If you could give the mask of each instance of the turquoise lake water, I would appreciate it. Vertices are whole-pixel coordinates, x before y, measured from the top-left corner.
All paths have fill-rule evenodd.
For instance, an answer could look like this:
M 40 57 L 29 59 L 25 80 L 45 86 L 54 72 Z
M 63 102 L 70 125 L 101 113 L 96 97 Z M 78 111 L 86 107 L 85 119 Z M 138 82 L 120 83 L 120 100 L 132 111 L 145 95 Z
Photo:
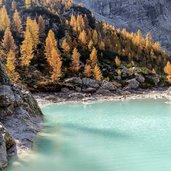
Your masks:
M 33 150 L 30 154 L 25 156 L 21 159 L 12 161 L 10 166 L 7 171 L 171 171 L 171 105 L 164 100 L 134 100 L 132 101 L 104 102 L 99 102 L 86 104 L 78 103 L 72 103 L 53 105 L 43 108 L 46 120 L 45 121 L 45 127 L 42 133 L 40 133 L 36 141 L 35 141 Z

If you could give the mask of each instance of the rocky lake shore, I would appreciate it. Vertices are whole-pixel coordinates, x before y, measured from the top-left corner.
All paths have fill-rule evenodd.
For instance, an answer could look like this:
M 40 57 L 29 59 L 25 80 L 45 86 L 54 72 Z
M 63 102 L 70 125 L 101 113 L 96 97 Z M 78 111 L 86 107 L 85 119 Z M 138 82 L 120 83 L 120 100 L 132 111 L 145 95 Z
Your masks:
M 146 90 L 140 89 L 136 90 L 128 91 L 121 90 L 118 92 L 107 94 L 95 93 L 93 94 L 89 93 L 77 92 L 72 90 L 72 91 L 63 92 L 49 93 L 36 93 L 35 92 L 34 97 L 37 101 L 40 107 L 44 107 L 51 104 L 56 103 L 75 102 L 85 102 L 104 101 L 118 101 L 129 100 L 148 99 L 164 99 L 171 100 L 171 91 L 169 87 L 164 87 L 166 88 L 155 88 Z
M 0 170 L 8 166 L 8 161 L 10 157 L 14 156 L 18 156 L 32 147 L 33 141 L 37 134 L 41 129 L 41 124 L 43 120 L 43 115 L 36 101 L 33 97 L 30 92 L 12 84 L 11 83 L 8 77 L 4 71 L 3 67 L 0 62 Z
M 111 82 L 105 80 L 99 81 L 93 79 L 87 78 L 82 79 L 78 77 L 73 77 L 65 80 L 65 86 L 61 88 L 61 91 L 57 92 L 38 93 L 34 93 L 33 96 L 27 91 L 18 86 L 12 85 L 3 70 L 0 71 L 0 76 L 3 74 L 0 87 L 0 147 L 0 168 L 4 168 L 8 165 L 8 161 L 9 157 L 17 155 L 20 156 L 23 152 L 31 149 L 34 140 L 38 132 L 40 132 L 42 127 L 41 124 L 43 121 L 43 116 L 41 111 L 39 107 L 43 107 L 47 105 L 55 103 L 76 102 L 87 102 L 102 101 L 121 100 L 144 99 L 161 99 L 165 98 L 170 100 L 171 91 L 169 87 L 164 87 L 166 88 L 159 87 L 148 89 L 142 89 L 139 87 L 139 83 L 135 78 L 129 81 L 126 87 L 121 87 L 121 85 L 115 81 Z
M 59 91 L 50 92 L 50 93 L 47 91 L 38 93 L 34 93 L 35 98 L 38 102 L 41 107 L 45 106 L 52 103 L 71 102 L 88 102 L 100 100 L 111 100 L 144 99 L 161 99 L 163 98 L 170 99 L 171 91 L 169 87 L 168 86 L 162 87 L 161 87 L 157 85 L 151 88 L 141 88 L 142 83 L 145 79 L 140 75 L 137 76 L 137 77 L 129 80 L 125 86 L 124 86 L 119 83 L 120 82 L 103 80 L 99 81 L 94 79 L 88 78 L 72 77 L 64 80 L 63 85 Z M 153 80 L 157 80 L 159 79 L 155 79 Z

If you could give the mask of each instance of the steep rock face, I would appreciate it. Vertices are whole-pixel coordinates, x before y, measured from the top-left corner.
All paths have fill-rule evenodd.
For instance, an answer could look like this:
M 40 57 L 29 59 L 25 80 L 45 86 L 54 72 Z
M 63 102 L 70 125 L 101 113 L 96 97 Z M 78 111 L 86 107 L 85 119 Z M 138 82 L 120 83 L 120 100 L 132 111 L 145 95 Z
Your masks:
M 169 0 L 114 0 L 75 0 L 76 3 L 82 3 L 93 11 L 99 20 L 105 20 L 112 24 L 113 24 L 117 27 L 123 28 L 127 28 L 129 32 L 130 31 L 136 32 L 140 28 L 144 35 L 148 32 L 151 32 L 152 36 L 155 41 L 160 41 L 161 45 L 165 48 L 170 52 L 171 52 L 171 12 L 170 14 L 171 8 L 171 1 Z
M 42 114 L 37 104 L 32 95 L 28 92 L 18 87 L 11 84 L 9 79 L 5 73 L 3 69 L 3 67 L 0 62 L 0 169 L 6 167 L 8 164 L 8 157 L 14 155 L 21 152 L 21 151 L 29 149 L 32 145 L 33 140 L 37 133 L 40 129 L 40 125 L 42 118 Z

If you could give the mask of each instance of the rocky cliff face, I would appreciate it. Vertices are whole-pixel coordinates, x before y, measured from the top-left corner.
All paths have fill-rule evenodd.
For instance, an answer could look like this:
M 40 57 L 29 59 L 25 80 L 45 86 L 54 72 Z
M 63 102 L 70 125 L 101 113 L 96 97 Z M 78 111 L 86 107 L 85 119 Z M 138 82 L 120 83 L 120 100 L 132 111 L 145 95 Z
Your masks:
M 11 84 L 10 81 L 5 73 L 3 69 L 3 67 L 0 62 L 0 169 L 6 167 L 8 163 L 8 157 L 14 155 L 15 155 L 23 150 L 29 149 L 31 147 L 33 140 L 40 128 L 40 123 L 42 119 L 42 114 L 37 104 L 37 103 L 29 92 L 22 90 L 22 89 Z
M 139 28 L 145 34 L 150 31 L 155 41 L 160 41 L 161 45 L 165 48 L 170 52 L 171 52 L 171 12 L 170 14 L 171 8 L 171 1 L 169 0 L 75 0 L 76 3 L 80 3 L 80 2 L 84 4 L 89 8 L 93 10 L 96 16 L 101 20 L 105 20 L 113 24 L 117 27 L 123 28 L 127 28 L 129 32 L 130 31 L 136 32 Z

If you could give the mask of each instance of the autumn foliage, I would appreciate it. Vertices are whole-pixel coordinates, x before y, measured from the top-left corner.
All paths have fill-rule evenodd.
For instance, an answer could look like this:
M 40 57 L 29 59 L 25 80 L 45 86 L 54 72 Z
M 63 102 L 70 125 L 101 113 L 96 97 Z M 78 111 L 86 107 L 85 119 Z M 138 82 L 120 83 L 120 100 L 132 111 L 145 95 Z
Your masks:
M 60 54 L 58 50 L 54 48 L 53 49 L 51 53 L 51 61 L 49 61 L 49 63 L 52 69 L 51 77 L 52 81 L 59 81 L 60 78 L 62 74 L 62 63 Z
M 25 38 L 23 42 L 22 43 L 22 44 L 20 48 L 21 58 L 21 65 L 24 66 L 29 66 L 31 61 L 32 60 L 34 56 L 33 51 L 33 46 L 31 34 L 29 31 L 30 30 L 26 30 L 25 34 L 24 35 Z
M 50 66 L 52 71 L 51 73 L 51 77 L 52 81 L 59 81 L 60 78 L 62 74 L 62 62 L 61 58 L 60 53 L 57 47 L 57 41 L 56 41 L 54 32 L 51 30 L 50 30 L 46 39 L 45 52 L 46 58 Z
M 16 83 L 19 79 L 20 76 L 19 75 L 17 71 L 16 70 L 16 56 L 14 51 L 10 50 L 7 56 L 7 59 L 5 67 L 6 67 L 7 74 L 9 75 L 10 79 Z
M 102 78 L 102 74 L 100 69 L 98 65 L 96 64 L 93 71 L 94 77 L 95 79 L 100 81 Z
M 5 6 L 3 6 L 0 10 L 0 31 L 5 31 L 9 26 L 10 28 L 10 20 Z
M 15 10 L 13 17 L 14 29 L 16 32 L 21 33 L 23 30 L 21 19 L 19 14 L 17 10 Z
M 80 54 L 76 48 L 74 48 L 72 56 L 71 68 L 73 72 L 77 73 L 80 69 Z
M 36 49 L 37 46 L 39 41 L 39 27 L 36 21 L 37 20 L 33 20 L 29 17 L 27 17 L 26 26 L 26 32 L 30 32 L 32 44 L 34 49 Z
M 168 82 L 171 83 L 171 62 L 170 64 L 169 60 L 164 68 L 164 71 L 167 75 Z
M 90 77 L 92 76 L 92 71 L 91 66 L 88 62 L 85 66 L 84 71 L 84 75 L 89 78 Z
M 6 65 L 6 69 L 11 78 L 18 77 L 17 72 L 18 70 L 20 75 L 29 74 L 32 69 L 41 75 L 41 79 L 50 80 L 56 83 L 69 76 L 74 76 L 87 77 L 98 80 L 106 79 L 113 80 L 117 79 L 121 74 L 121 70 L 122 66 L 128 67 L 144 67 L 153 74 L 159 74 L 163 76 L 165 71 L 168 81 L 171 82 L 171 65 L 169 61 L 169 56 L 167 52 L 163 50 L 158 42 L 154 42 L 150 33 L 143 37 L 143 35 L 139 29 L 137 33 L 130 33 L 125 29 L 119 29 L 107 23 L 98 21 L 86 10 L 81 6 L 74 6 L 73 0 L 25 0 L 22 2 L 15 0 L 11 0 L 9 5 L 4 1 L 0 0 L 0 31 L 2 36 L 0 46 L 0 57 Z M 21 3 L 23 6 L 17 5 Z M 75 10 L 79 8 L 79 12 Z
M 5 51 L 8 53 L 10 50 L 15 51 L 16 46 L 14 40 L 14 39 L 11 32 L 9 26 L 5 31 L 4 36 L 2 41 L 2 45 Z
M 115 61 L 116 66 L 120 66 L 121 65 L 121 61 L 118 56 L 116 56 Z

